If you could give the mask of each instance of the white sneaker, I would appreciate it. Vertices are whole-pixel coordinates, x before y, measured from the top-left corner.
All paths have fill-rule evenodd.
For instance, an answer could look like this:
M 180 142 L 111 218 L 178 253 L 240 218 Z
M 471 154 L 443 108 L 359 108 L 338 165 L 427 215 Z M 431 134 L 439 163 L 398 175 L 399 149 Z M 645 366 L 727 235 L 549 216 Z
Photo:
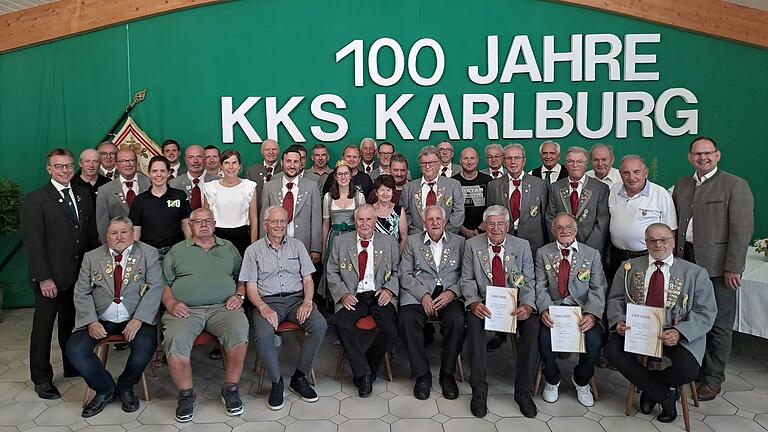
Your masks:
M 594 404 L 594 399 L 591 388 L 589 384 L 582 386 L 577 385 L 572 377 L 572 381 L 575 387 L 579 403 L 586 407 L 592 407 Z
M 557 401 L 559 396 L 559 392 L 558 387 L 559 389 L 560 381 L 556 384 L 551 384 L 544 380 L 544 387 L 542 395 L 543 398 L 546 402 L 553 403 Z

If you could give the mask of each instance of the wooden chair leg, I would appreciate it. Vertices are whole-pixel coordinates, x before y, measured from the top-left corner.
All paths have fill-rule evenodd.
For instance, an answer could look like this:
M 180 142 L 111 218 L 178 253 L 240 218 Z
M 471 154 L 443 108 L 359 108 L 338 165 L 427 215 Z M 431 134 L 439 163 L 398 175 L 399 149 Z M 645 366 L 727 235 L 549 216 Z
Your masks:
M 311 383 L 313 386 L 317 386 L 317 381 L 314 369 L 313 368 L 310 372 Z
M 627 399 L 625 411 L 625 415 L 627 416 L 631 416 L 634 402 L 635 395 L 635 391 L 636 389 L 634 384 L 630 384 Z
M 691 396 L 695 407 L 700 407 L 699 402 L 697 390 L 695 382 L 691 382 L 690 384 Z
M 680 395 L 680 400 L 682 408 L 685 427 L 685 431 L 690 431 L 690 425 L 689 408 L 685 389 L 685 385 L 681 385 L 679 389 Z
M 389 353 L 385 353 L 384 362 L 389 382 L 393 382 L 393 374 L 392 374 L 390 358 Z
M 343 367 L 344 353 L 344 352 L 343 348 L 340 348 L 337 360 L 337 364 L 335 374 L 335 380 L 338 381 L 341 379 L 341 375 Z
M 593 376 L 590 381 L 590 384 L 594 398 L 595 402 L 600 400 L 597 387 L 597 382 L 595 377 Z
M 457 358 L 457 367 L 459 374 L 459 380 L 460 382 L 464 382 L 464 371 L 462 358 L 460 353 Z
M 541 380 L 542 374 L 542 363 L 543 362 L 539 361 L 537 367 L 534 386 L 534 391 L 533 395 L 535 396 L 538 392 Z
M 262 364 L 258 371 L 258 375 L 259 377 L 257 387 L 257 395 L 261 394 L 262 387 L 265 373 L 265 368 L 263 364 Z
M 145 401 L 149 402 L 150 399 L 148 387 L 145 375 L 146 374 L 142 373 L 141 378 L 141 383 L 143 391 Z

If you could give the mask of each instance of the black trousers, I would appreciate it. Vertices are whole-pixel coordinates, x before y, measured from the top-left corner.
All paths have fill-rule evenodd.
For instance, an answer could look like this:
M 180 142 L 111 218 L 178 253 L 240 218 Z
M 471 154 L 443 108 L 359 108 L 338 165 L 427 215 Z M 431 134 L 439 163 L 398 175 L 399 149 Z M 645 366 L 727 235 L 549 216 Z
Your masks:
M 517 322 L 518 351 L 515 384 L 515 392 L 533 392 L 533 387 L 539 354 L 538 349 L 538 342 L 540 327 L 540 322 L 537 314 L 532 314 L 528 319 Z M 487 394 L 488 388 L 486 377 L 487 373 L 487 357 L 485 339 L 484 320 L 477 317 L 470 312 L 467 316 L 467 340 L 470 358 L 471 375 L 469 380 L 473 394 Z
M 648 251 L 646 250 L 636 252 L 616 248 L 613 244 L 609 244 L 609 255 L 608 264 L 605 268 L 606 277 L 610 284 L 623 262 L 629 259 L 648 255 Z M 610 285 L 607 290 L 610 291 Z
M 53 370 L 50 360 L 51 343 L 54 325 L 58 317 L 58 341 L 62 354 L 64 373 L 75 375 L 77 371 L 65 354 L 65 349 L 73 329 L 75 320 L 75 310 L 73 300 L 73 289 L 58 290 L 57 297 L 53 298 L 44 297 L 39 291 L 35 291 L 35 308 L 32 329 L 30 337 L 30 375 L 34 384 L 41 384 L 53 381 Z
M 649 370 L 638 361 L 638 354 L 624 352 L 624 337 L 616 333 L 612 333 L 604 350 L 605 354 L 613 366 L 626 378 L 633 384 L 647 394 L 650 400 L 658 403 L 664 399 L 667 389 L 671 387 L 678 387 L 694 380 L 698 375 L 700 366 L 693 354 L 679 344 L 671 347 L 664 347 L 664 356 L 669 357 L 672 362 L 671 366 L 663 370 Z
M 337 334 L 343 347 L 355 378 L 359 378 L 365 375 L 377 373 L 386 353 L 390 350 L 397 336 L 397 314 L 394 306 L 391 302 L 384 306 L 379 306 L 377 302 L 378 298 L 373 291 L 356 294 L 358 301 L 353 310 L 343 308 L 336 312 L 334 322 Z M 370 346 L 364 350 L 355 324 L 357 320 L 368 315 L 372 316 L 377 325 L 377 334 Z
M 430 372 L 429 360 L 424 343 L 424 327 L 428 318 L 421 304 L 411 304 L 400 307 L 399 319 L 400 333 L 405 342 L 410 361 L 412 377 L 420 377 Z M 440 323 L 441 333 L 443 338 L 440 373 L 451 374 L 455 373 L 457 359 L 462 349 L 464 338 L 464 310 L 462 302 L 458 300 L 454 300 L 437 313 L 437 319 Z
M 215 227 L 214 234 L 218 237 L 231 241 L 240 253 L 241 257 L 244 256 L 245 251 L 251 243 L 250 238 L 250 228 L 248 224 L 240 227 L 230 228 Z

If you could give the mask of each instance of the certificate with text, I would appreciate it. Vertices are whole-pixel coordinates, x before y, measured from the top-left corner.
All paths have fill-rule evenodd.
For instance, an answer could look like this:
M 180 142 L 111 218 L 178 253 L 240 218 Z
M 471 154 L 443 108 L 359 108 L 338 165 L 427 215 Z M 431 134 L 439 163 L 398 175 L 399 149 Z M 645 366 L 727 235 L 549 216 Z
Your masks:
M 485 304 L 491 313 L 491 317 L 485 319 L 485 330 L 505 332 L 512 333 L 516 333 L 516 314 L 518 289 L 514 288 L 491 286 L 486 286 L 486 297 Z
M 560 352 L 585 353 L 585 334 L 578 329 L 582 318 L 582 312 L 581 307 L 575 306 L 550 306 L 548 310 L 550 318 L 554 321 L 554 326 L 550 329 L 552 352 Z
M 659 308 L 633 304 L 627 304 L 626 319 L 626 324 L 629 328 L 625 334 L 625 339 L 624 350 L 627 352 L 656 357 L 662 357 L 662 342 L 659 338 L 663 331 L 664 315 L 664 308 Z

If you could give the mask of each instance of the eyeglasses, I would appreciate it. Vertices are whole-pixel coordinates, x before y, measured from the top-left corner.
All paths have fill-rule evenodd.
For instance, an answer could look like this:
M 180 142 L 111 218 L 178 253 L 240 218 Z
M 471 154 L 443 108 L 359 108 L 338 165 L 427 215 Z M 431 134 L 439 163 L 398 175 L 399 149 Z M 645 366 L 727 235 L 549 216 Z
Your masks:
M 99 152 L 100 157 L 101 156 L 104 156 L 115 157 L 117 153 L 115 152 Z
M 195 225 L 201 226 L 202 225 L 213 225 L 215 220 L 211 219 L 191 219 L 190 222 Z
M 452 152 L 450 153 L 454 152 L 454 150 L 449 148 L 442 148 L 437 150 L 440 152 Z
M 267 222 L 276 225 L 286 225 L 288 224 L 288 220 L 286 219 L 266 219 Z
M 72 170 L 74 167 L 74 163 L 67 163 L 65 164 L 54 164 L 52 165 L 54 169 L 59 171 L 64 170 Z
M 487 222 L 486 221 L 485 226 L 490 229 L 497 228 L 505 228 L 503 227 L 509 223 L 507 222 Z
M 489 159 L 498 159 L 504 157 L 501 155 L 487 155 L 486 158 Z
M 523 156 L 506 156 L 505 155 L 504 160 L 509 161 L 516 161 L 523 160 L 526 158 Z
M 576 226 L 570 225 L 568 226 L 556 226 L 555 225 L 554 230 L 560 232 L 572 231 L 576 230 Z
M 693 157 L 695 158 L 700 157 L 710 157 L 714 154 L 717 153 L 717 150 L 713 151 L 695 152 L 690 152 L 689 154 Z
M 571 165 L 583 165 L 587 164 L 587 160 L 566 160 L 566 164 Z
M 338 172 L 334 175 L 336 175 L 336 177 L 350 177 L 351 175 L 351 173 L 349 172 Z
M 122 165 L 131 165 L 136 164 L 137 161 L 135 160 L 128 160 L 122 159 L 124 160 L 117 160 L 116 163 Z
M 664 237 L 666 238 L 654 239 L 650 239 L 646 238 L 645 241 L 646 245 L 659 245 L 664 246 L 668 244 L 673 238 L 674 237 Z
M 435 165 L 439 164 L 439 161 L 431 161 L 427 162 L 420 162 L 419 165 L 423 167 L 435 166 Z

